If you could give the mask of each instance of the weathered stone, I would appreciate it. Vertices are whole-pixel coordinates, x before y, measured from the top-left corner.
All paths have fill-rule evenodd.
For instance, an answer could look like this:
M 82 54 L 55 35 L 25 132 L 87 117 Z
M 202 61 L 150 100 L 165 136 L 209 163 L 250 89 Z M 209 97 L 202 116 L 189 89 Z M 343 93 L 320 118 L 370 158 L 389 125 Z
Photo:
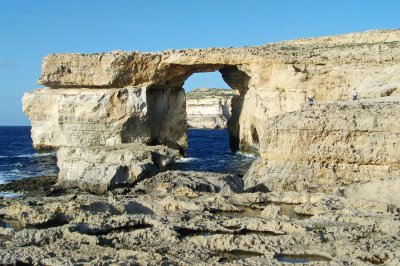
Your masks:
M 24 111 L 31 120 L 33 146 L 37 149 L 46 149 L 64 146 L 79 147 L 105 145 L 115 145 L 134 142 L 152 144 L 164 144 L 179 149 L 184 152 L 187 146 L 185 119 L 186 115 L 185 108 L 185 96 L 182 89 L 175 89 L 155 90 L 143 88 L 105 89 L 53 89 L 45 88 L 25 94 L 23 100 Z
M 166 145 L 185 153 L 186 144 L 185 103 L 182 87 L 186 79 L 193 73 L 219 71 L 227 84 L 239 93 L 232 98 L 231 117 L 228 122 L 231 148 L 235 151 L 239 150 L 260 154 L 263 160 L 255 164 L 246 178 L 246 189 L 263 186 L 265 190 L 328 191 L 356 183 L 399 175 L 399 159 L 395 148 L 398 141 L 399 130 L 395 121 L 399 111 L 397 99 L 400 85 L 400 30 L 386 30 L 281 42 L 257 47 L 172 50 L 155 53 L 121 52 L 90 54 L 56 54 L 47 56 L 44 60 L 40 83 L 51 88 L 29 93 L 24 98 L 24 109 L 32 121 L 32 132 L 35 148 L 67 146 L 85 146 L 110 145 L 135 142 Z M 359 103 L 347 102 L 353 89 L 357 90 L 359 97 L 364 100 Z M 311 108 L 301 109 L 308 97 L 314 97 L 317 103 Z M 327 100 L 341 103 L 326 104 Z M 379 99 L 372 101 L 363 101 L 368 98 Z
M 210 129 L 223 128 L 227 128 L 227 122 L 231 116 L 231 100 L 234 95 L 236 95 L 236 92 L 232 90 L 203 88 L 200 88 L 187 93 L 186 105 L 187 121 L 189 127 L 196 128 L 206 128 Z
M 269 120 L 263 131 L 260 153 L 262 160 L 256 161 L 244 179 L 246 189 L 261 189 L 273 191 L 289 190 L 300 191 L 316 191 L 331 192 L 335 187 L 382 179 L 400 175 L 400 158 L 396 148 L 400 138 L 400 128 L 397 119 L 400 109 L 400 98 L 395 96 L 371 100 L 365 100 L 353 102 L 342 102 L 320 103 L 310 106 L 305 106 L 301 110 L 285 114 Z
M 150 176 L 154 175 L 159 171 L 164 170 L 166 166 L 174 161 L 175 157 L 179 156 L 178 151 L 164 146 L 149 146 L 142 144 L 125 144 L 114 146 L 94 146 L 82 148 L 72 147 L 61 147 L 57 153 L 59 171 L 58 185 L 67 186 L 75 186 L 95 192 L 102 193 L 108 189 L 113 187 L 132 184 Z
M 349 187 L 345 189 L 344 193 L 348 198 L 355 199 L 362 199 L 369 200 L 386 203 L 388 206 L 393 205 L 394 212 L 398 207 L 400 211 L 400 193 L 399 195 L 400 187 L 400 176 L 391 178 L 374 180 L 369 182 L 362 183 Z
M 275 43 L 257 47 L 172 50 L 155 53 L 125 52 L 119 51 L 110 53 L 86 54 L 56 54 L 47 56 L 44 60 L 40 83 L 53 88 L 122 88 L 131 86 L 150 87 L 160 89 L 182 86 L 185 80 L 193 73 L 219 71 L 224 79 L 231 88 L 238 90 L 240 94 L 232 100 L 232 117 L 229 122 L 229 128 L 232 149 L 257 152 L 266 122 L 271 117 L 288 112 L 299 110 L 308 97 L 314 97 L 318 101 L 334 100 L 341 101 L 349 99 L 352 90 L 357 89 L 360 98 L 371 98 L 396 94 L 400 85 L 400 30 L 388 30 L 386 31 L 373 31 L 328 37 L 305 39 Z
M 386 207 L 369 200 L 362 201 L 320 194 L 316 200 L 314 193 L 296 192 L 228 194 L 224 195 L 199 191 L 195 198 L 171 194 L 145 194 L 138 190 L 125 190 L 119 195 L 116 190 L 104 196 L 83 193 L 78 195 L 72 194 L 67 189 L 64 195 L 53 197 L 24 197 L 4 200 L 0 203 L 8 206 L 0 214 L 0 219 L 5 216 L 9 219 L 21 220 L 32 226 L 13 230 L 0 230 L 0 264 L 16 264 L 21 263 L 55 265 L 72 265 L 77 263 L 96 264 L 129 264 L 150 265 L 169 264 L 176 265 L 205 264 L 218 265 L 224 262 L 236 265 L 277 265 L 284 262 L 300 260 L 312 264 L 358 265 L 372 263 L 385 264 L 396 263 L 399 259 L 399 240 L 400 224 L 391 213 L 386 212 Z M 302 201 L 293 208 L 297 211 L 314 215 L 301 217 L 284 211 L 285 206 L 283 202 Z M 69 218 L 62 223 L 41 223 L 56 215 Z M 160 177 L 154 177 L 152 184 L 156 184 Z M 274 200 L 274 205 L 267 205 L 270 200 Z
M 169 171 L 159 174 L 150 179 L 147 179 L 139 183 L 135 188 L 146 192 L 146 193 L 159 195 L 179 193 L 181 194 L 183 188 L 187 188 L 195 192 L 208 192 L 228 194 L 229 193 L 240 193 L 243 189 L 243 181 L 239 176 L 231 174 L 223 174 L 207 172 L 183 171 Z

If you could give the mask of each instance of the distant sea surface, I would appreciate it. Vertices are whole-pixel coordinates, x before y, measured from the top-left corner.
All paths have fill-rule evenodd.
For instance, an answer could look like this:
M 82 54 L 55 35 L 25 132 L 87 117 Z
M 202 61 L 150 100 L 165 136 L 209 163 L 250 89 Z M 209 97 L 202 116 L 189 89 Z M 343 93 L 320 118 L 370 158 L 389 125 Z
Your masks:
M 238 153 L 232 153 L 229 148 L 229 140 L 227 130 L 222 129 L 215 130 L 189 129 L 188 133 L 189 145 L 187 158 L 179 159 L 171 169 L 181 170 L 208 171 L 222 173 L 235 173 L 243 175 L 247 170 L 255 157 L 251 155 L 246 155 Z M 55 153 L 38 153 L 32 147 L 32 142 L 30 134 L 31 127 L 16 127 L 0 127 L 0 183 L 4 183 L 21 178 L 49 175 L 56 175 L 58 172 Z

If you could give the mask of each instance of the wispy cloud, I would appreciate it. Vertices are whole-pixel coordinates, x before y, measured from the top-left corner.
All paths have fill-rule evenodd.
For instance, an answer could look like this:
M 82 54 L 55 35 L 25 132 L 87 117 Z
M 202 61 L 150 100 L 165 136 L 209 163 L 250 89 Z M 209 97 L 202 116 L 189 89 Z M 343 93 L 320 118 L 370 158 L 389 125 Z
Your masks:
M 1 60 L 0 61 L 0 69 L 13 69 L 17 67 L 17 65 L 15 63 L 7 61 Z

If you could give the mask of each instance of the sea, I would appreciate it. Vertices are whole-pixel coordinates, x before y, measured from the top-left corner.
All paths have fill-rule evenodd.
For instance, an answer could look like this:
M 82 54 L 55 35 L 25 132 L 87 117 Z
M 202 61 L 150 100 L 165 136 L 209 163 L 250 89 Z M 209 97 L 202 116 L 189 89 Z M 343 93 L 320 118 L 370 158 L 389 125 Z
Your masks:
M 211 130 L 201 129 L 188 129 L 188 155 L 186 158 L 178 159 L 171 169 L 189 171 L 206 171 L 220 173 L 235 173 L 240 175 L 244 175 L 250 165 L 256 158 L 254 155 L 237 153 L 230 152 L 228 133 L 226 129 Z M 23 127 L 7 126 L 2 126 L 0 129 L 0 184 L 19 179 L 40 176 L 53 175 L 57 175 L 58 171 L 56 163 L 56 155 L 54 152 L 38 153 L 32 147 L 32 142 L 30 134 L 31 127 L 27 126 Z

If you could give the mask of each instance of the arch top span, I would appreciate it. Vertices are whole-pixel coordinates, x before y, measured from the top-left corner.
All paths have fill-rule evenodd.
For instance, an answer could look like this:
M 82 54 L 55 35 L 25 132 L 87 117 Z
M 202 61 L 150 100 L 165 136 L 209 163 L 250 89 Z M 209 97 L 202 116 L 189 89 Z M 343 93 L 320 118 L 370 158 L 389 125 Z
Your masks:
M 195 50 L 172 51 L 155 53 L 125 52 L 120 51 L 108 53 L 88 54 L 51 54 L 44 58 L 42 68 L 42 75 L 37 83 L 53 88 L 112 88 L 135 87 L 154 87 L 158 88 L 171 87 L 181 87 L 186 79 L 194 73 L 201 72 L 212 72 L 217 71 L 228 72 L 233 68 L 241 68 L 241 65 L 246 64 L 250 62 L 247 57 L 243 58 L 232 52 L 238 49 L 199 49 Z

